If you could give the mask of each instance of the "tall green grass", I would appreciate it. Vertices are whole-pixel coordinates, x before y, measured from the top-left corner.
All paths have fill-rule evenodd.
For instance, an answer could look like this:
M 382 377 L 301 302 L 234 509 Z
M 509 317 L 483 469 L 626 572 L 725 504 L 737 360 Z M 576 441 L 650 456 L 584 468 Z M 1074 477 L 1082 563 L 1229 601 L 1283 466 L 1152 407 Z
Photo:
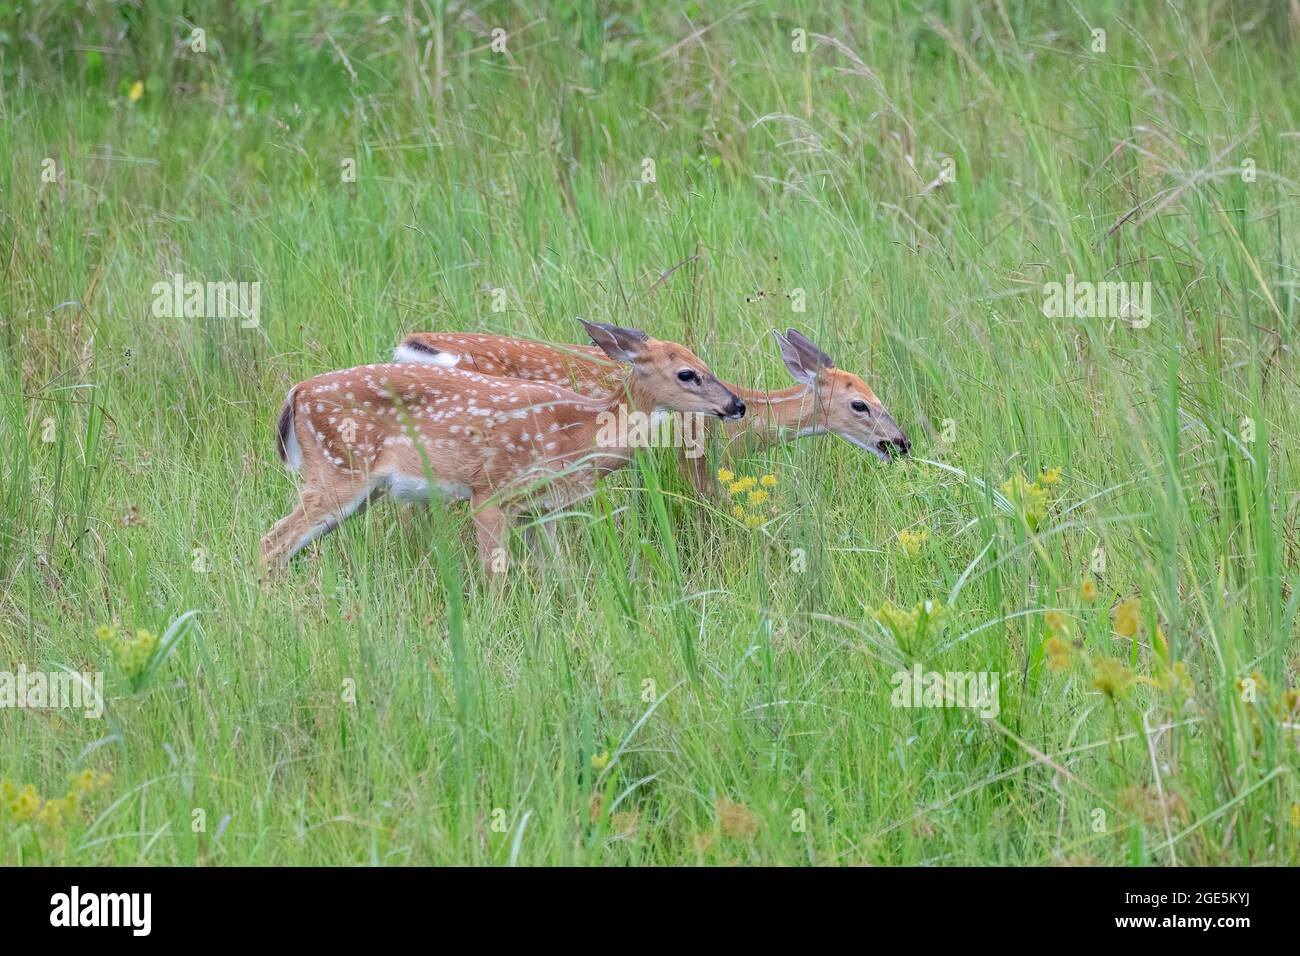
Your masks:
M 219 4 L 0 4 L 0 669 L 105 671 L 103 721 L 62 710 L 0 710 L 0 778 L 54 798 L 87 766 L 112 778 L 58 826 L 22 821 L 0 806 L 0 859 L 10 863 L 585 864 L 1291 864 L 1300 862 L 1296 722 L 1296 507 L 1297 106 L 1295 47 L 1286 4 L 902 3 L 884 5 L 583 3 L 322 5 L 307 12 L 237 0 Z M 559 550 L 496 590 L 480 579 L 466 509 L 405 510 L 387 501 L 313 546 L 282 575 L 263 579 L 253 565 L 258 539 L 296 496 L 274 453 L 274 417 L 289 385 L 321 370 L 383 360 L 405 331 L 467 328 L 578 342 L 577 314 L 685 341 L 731 381 L 789 385 L 768 330 L 797 326 L 871 384 L 914 441 L 914 460 L 886 465 L 832 437 L 803 440 L 725 462 L 740 475 L 776 474 L 776 516 L 757 530 L 694 498 L 667 455 L 650 455 L 560 521 Z M 262 282 L 261 323 L 154 317 L 152 287 L 174 271 L 197 280 Z M 926 670 L 997 672 L 999 716 L 891 706 L 891 675 L 919 661 Z M 1152 283 L 1152 323 L 1043 315 L 1043 283 L 1076 279 Z M 158 633 L 193 611 L 165 662 L 136 682 L 94 632 L 106 623 Z M 923 639 L 882 625 L 876 611 L 931 601 L 945 610 Z M 1036 528 L 1003 483 L 1061 469 Z M 1116 629 L 1115 607 L 1136 597 L 1140 626 Z M 915 556 L 898 543 L 900 530 L 929 532 Z M 1128 685 L 1109 697 L 1093 679 L 1107 674 Z M 189 51 L 192 27 L 206 29 L 207 53 Z

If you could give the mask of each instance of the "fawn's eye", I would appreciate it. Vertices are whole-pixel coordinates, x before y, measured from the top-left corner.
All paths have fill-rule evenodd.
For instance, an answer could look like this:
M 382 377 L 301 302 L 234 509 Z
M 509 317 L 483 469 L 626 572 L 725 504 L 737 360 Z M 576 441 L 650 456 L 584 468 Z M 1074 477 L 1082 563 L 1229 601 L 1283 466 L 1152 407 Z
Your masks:
M 697 380 L 697 375 L 695 371 L 688 369 L 683 369 L 677 373 L 678 379 L 683 382 L 691 382 Z
M 869 412 L 869 407 L 865 401 L 860 400 L 854 400 L 851 405 L 853 410 L 859 412 Z

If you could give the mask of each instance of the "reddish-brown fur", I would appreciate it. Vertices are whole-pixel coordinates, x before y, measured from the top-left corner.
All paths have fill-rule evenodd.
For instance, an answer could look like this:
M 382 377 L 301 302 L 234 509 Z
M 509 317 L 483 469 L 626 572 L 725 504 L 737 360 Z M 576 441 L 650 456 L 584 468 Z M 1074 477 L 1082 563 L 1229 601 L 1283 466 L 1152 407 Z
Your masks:
M 779 390 L 758 390 L 724 382 L 725 386 L 743 399 L 748 410 L 743 419 L 723 423 L 728 442 L 747 441 L 757 445 L 829 431 L 882 457 L 910 449 L 910 443 L 868 385 L 859 376 L 834 368 L 827 356 L 792 329 L 785 337 L 777 335 L 787 365 L 803 384 Z M 427 362 L 441 357 L 456 360 L 456 367 L 469 368 L 487 374 L 558 383 L 588 395 L 602 395 L 617 384 L 617 371 L 598 347 L 578 345 L 555 346 L 530 340 L 487 334 L 452 332 L 417 332 L 406 336 L 397 352 L 403 360 Z M 713 493 L 716 487 L 707 458 L 683 459 L 687 474 L 700 492 Z M 855 412 L 851 403 L 856 399 L 867 403 L 872 415 Z
M 504 570 L 508 516 L 519 511 L 556 508 L 587 495 L 597 477 L 630 461 L 631 449 L 597 446 L 598 417 L 622 407 L 648 412 L 658 408 L 715 415 L 744 413 L 735 396 L 719 383 L 700 360 L 679 344 L 635 337 L 627 331 L 593 325 L 593 335 L 618 336 L 614 347 L 632 365 L 611 391 L 595 399 L 551 383 L 490 376 L 472 370 L 411 364 L 370 365 L 327 373 L 295 385 L 287 397 L 278 432 L 281 456 L 303 474 L 300 505 L 266 534 L 261 549 L 264 562 L 279 565 L 316 536 L 330 531 L 376 494 L 387 491 L 404 498 L 436 492 L 453 499 L 468 498 L 474 509 L 480 557 L 495 570 Z M 677 375 L 683 369 L 692 369 L 700 378 L 693 384 L 682 384 Z M 427 488 L 426 466 L 436 488 Z

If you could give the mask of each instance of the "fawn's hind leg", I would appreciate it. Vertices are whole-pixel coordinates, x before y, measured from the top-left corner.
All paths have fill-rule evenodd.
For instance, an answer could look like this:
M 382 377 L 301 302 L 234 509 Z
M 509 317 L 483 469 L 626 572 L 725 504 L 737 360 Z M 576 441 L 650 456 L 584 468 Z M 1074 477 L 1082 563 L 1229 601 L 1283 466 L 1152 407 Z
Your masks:
M 262 540 L 260 548 L 261 561 L 266 566 L 275 567 L 284 566 L 299 551 L 312 541 L 333 530 L 343 521 L 364 507 L 378 485 L 373 479 L 365 478 L 338 489 L 327 491 L 306 486 L 302 491 L 299 505 L 287 516 L 275 524 Z

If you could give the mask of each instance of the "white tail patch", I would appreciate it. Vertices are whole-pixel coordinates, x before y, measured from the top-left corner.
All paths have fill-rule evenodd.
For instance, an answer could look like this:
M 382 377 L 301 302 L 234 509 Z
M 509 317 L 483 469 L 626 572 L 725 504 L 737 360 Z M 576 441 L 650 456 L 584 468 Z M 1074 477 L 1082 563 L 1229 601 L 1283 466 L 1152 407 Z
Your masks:
M 297 473 L 301 470 L 302 464 L 302 458 L 301 449 L 294 431 L 290 429 L 285 446 L 286 453 L 285 462 L 285 466 L 288 471 L 292 473 Z
M 403 344 L 397 347 L 394 352 L 394 361 L 401 363 L 412 363 L 445 367 L 454 367 L 459 363 L 461 356 L 443 351 L 432 353 L 412 348 Z

